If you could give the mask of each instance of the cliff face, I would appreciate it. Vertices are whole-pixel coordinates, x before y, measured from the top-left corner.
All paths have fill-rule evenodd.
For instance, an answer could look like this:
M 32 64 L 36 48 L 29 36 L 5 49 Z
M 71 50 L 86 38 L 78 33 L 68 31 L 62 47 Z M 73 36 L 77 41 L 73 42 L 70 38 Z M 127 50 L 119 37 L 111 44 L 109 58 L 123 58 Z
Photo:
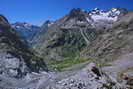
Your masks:
M 34 71 L 32 72 L 40 72 L 38 71 L 43 70 L 47 71 L 47 68 L 45 64 L 42 59 L 41 59 L 34 55 L 34 53 L 33 53 L 28 49 L 27 45 L 22 42 L 16 34 L 16 32 L 11 27 L 9 24 L 9 23 L 5 17 L 1 15 L 0 18 L 0 62 L 1 60 L 0 64 L 1 68 L 0 66 L 0 72 L 1 74 L 10 76 L 15 77 L 21 77 L 25 75 L 26 73 Z

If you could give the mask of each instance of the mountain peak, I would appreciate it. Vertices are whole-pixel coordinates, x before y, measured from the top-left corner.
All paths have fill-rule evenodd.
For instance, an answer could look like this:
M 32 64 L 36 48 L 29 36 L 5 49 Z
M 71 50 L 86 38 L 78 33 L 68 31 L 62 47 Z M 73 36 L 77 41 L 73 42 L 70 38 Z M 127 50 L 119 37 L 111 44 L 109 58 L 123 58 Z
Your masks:
M 2 15 L 0 15 L 0 24 L 9 24 L 8 20 Z
M 126 13 L 127 15 L 127 10 L 122 8 L 113 8 L 109 10 L 104 10 L 97 8 L 92 9 L 94 10 L 86 11 L 80 8 L 73 8 L 68 15 L 68 19 L 66 20 L 70 20 L 75 19 L 76 21 L 80 21 L 87 22 L 91 24 L 94 22 L 98 22 L 101 21 L 106 22 L 106 21 L 110 23 L 111 21 L 111 23 L 114 22 L 118 21 L 120 17 L 125 15 Z
M 101 21 L 108 21 L 113 22 L 117 21 L 120 17 L 125 15 L 126 13 L 127 15 L 127 10 L 126 9 L 118 8 L 113 8 L 109 10 L 102 10 L 98 8 L 95 8 L 95 9 L 89 12 L 89 14 L 91 17 L 91 18 L 94 22 Z
M 80 8 L 74 8 L 70 11 L 70 15 L 76 15 L 81 13 L 82 11 L 82 9 Z
M 12 26 L 19 35 L 20 37 L 28 41 L 29 42 L 33 37 L 40 29 L 40 27 L 35 25 L 30 24 L 26 22 L 17 22 L 13 24 L 12 25 Z
M 42 25 L 42 27 L 47 26 L 47 25 L 50 26 L 55 22 L 48 20 L 46 20 Z
M 44 24 L 48 24 L 52 22 L 50 20 L 46 20 L 44 23 Z
M 68 16 L 69 16 L 68 19 L 72 19 L 75 18 L 76 20 L 83 21 L 87 19 L 85 18 L 87 13 L 83 10 L 80 8 L 73 8 L 70 12 Z
M 33 26 L 33 25 L 26 22 L 17 22 L 12 25 L 15 26 L 19 28 L 20 26 L 23 27 L 29 27 Z

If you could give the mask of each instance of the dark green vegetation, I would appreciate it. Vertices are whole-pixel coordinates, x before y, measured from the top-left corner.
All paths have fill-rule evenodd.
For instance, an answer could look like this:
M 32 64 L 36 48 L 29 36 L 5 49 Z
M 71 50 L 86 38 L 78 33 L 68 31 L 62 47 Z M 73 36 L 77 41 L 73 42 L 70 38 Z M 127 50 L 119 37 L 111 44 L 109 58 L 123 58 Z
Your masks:
M 89 59 L 75 58 L 67 58 L 61 61 L 50 61 L 52 62 L 48 64 L 50 69 L 54 71 L 65 71 L 66 68 L 72 67 L 76 65 L 77 64 L 85 63 L 86 62 L 91 61 Z
M 66 28 L 67 29 L 60 28 L 62 29 L 58 29 L 57 28 L 58 32 L 53 32 L 49 41 L 49 39 L 45 42 L 47 43 L 43 43 L 37 46 L 36 45 L 37 49 L 37 50 L 44 59 L 45 57 L 45 61 L 47 61 L 50 66 L 57 68 L 59 70 L 63 70 L 63 68 L 68 67 L 70 67 L 74 65 L 75 64 L 79 64 L 87 61 L 87 59 L 82 58 L 78 58 L 76 57 L 81 54 L 79 53 L 89 44 L 83 39 L 85 39 L 81 33 L 79 28 L 81 28 L 82 27 L 77 27 L 72 29 Z M 87 40 L 89 42 L 93 41 L 96 37 L 96 34 L 95 29 L 89 28 L 82 28 L 84 29 L 83 33 Z M 47 36 L 45 37 L 43 38 L 45 39 L 47 37 L 49 37 Z M 54 61 L 54 63 L 51 63 L 51 61 Z M 54 30 L 55 29 L 52 29 L 48 31 Z M 48 33 L 46 34 L 45 35 L 49 35 Z

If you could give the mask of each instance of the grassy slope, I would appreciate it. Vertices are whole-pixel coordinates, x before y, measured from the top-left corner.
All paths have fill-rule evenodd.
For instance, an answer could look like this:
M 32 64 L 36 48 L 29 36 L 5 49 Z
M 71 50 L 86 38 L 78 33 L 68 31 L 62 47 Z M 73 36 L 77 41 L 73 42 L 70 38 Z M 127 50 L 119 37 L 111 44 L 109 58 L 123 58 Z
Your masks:
M 80 64 L 89 62 L 91 60 L 89 59 L 75 58 L 66 58 L 65 60 L 59 61 L 54 61 L 48 64 L 50 69 L 54 70 L 55 71 L 65 71 L 68 67 L 68 70 L 70 70 L 72 69 L 69 67 L 72 67 L 78 64 L 79 64 L 80 67 Z M 69 68 L 70 68 L 70 69 L 69 69 Z

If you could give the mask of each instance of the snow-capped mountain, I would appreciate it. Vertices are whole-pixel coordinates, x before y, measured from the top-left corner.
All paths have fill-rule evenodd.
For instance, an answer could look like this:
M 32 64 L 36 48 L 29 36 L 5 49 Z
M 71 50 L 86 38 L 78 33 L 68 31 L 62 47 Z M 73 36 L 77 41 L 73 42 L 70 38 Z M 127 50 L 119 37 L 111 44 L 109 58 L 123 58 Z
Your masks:
M 92 20 L 97 21 L 103 20 L 112 21 L 117 21 L 118 19 L 118 17 L 120 14 L 121 13 L 118 9 L 114 8 L 108 11 L 104 11 L 97 8 L 96 8 L 88 14 L 91 16 Z
M 69 17 L 65 20 L 67 21 L 72 20 L 69 22 L 73 22 L 74 24 L 74 22 L 82 24 L 80 23 L 87 23 L 92 25 L 93 26 L 100 25 L 98 24 L 103 25 L 109 25 L 117 21 L 128 12 L 126 9 L 120 8 L 113 8 L 109 10 L 102 10 L 98 8 L 96 8 L 90 11 L 86 11 L 79 8 L 75 9 L 75 8 L 71 10 L 70 13 L 66 16 Z
M 86 24 L 90 25 L 94 27 L 104 27 L 102 28 L 106 27 L 110 27 L 114 22 L 121 20 L 119 19 L 128 13 L 129 12 L 125 9 L 121 8 L 113 8 L 109 10 L 102 10 L 98 8 L 96 8 L 92 10 L 88 11 L 89 10 L 84 10 L 79 8 L 75 9 L 75 8 L 71 10 L 69 14 L 63 17 L 63 18 L 61 19 L 66 18 L 64 19 L 66 23 L 67 21 L 68 23 L 64 25 L 64 26 L 68 28 L 68 24 L 70 28 L 72 26 L 75 24 L 75 23 L 79 25 L 84 24 L 84 25 Z
M 125 9 L 113 8 L 112 9 L 107 11 L 101 10 L 99 8 L 95 8 L 95 9 L 89 12 L 89 16 L 90 16 L 92 20 L 97 22 L 98 21 L 102 21 L 100 20 L 105 21 L 103 20 L 109 21 L 113 21 L 113 22 L 118 20 L 120 15 L 124 13 L 125 12 L 127 11 Z
M 35 36 L 38 31 L 40 31 L 40 27 L 38 26 L 32 25 L 25 22 L 17 22 L 13 24 L 12 23 L 12 27 L 16 30 L 17 33 L 18 31 L 19 36 L 23 39 L 28 40 L 26 41 L 31 41 L 34 36 Z

